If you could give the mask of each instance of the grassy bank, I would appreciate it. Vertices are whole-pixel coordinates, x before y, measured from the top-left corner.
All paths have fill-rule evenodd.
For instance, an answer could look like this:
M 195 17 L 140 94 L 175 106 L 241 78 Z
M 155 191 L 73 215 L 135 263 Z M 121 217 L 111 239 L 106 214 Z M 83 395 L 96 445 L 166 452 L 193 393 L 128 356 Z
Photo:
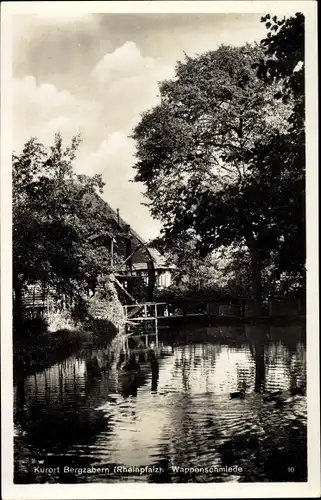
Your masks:
M 38 316 L 34 318 L 24 318 L 19 323 L 19 328 L 14 329 L 13 354 L 14 376 L 21 376 L 41 370 L 63 360 L 84 346 L 95 347 L 108 344 L 115 337 L 123 322 L 123 310 L 114 285 L 111 280 L 107 280 L 103 289 L 90 299 L 78 298 L 73 307 L 69 310 L 53 312 L 45 317 Z
M 293 322 L 303 322 L 307 319 L 305 315 L 294 315 L 272 316 L 245 317 L 235 316 L 221 316 L 209 315 L 205 314 L 187 314 L 179 316 L 171 316 L 163 317 L 158 319 L 159 324 L 163 326 L 172 326 L 190 324 L 198 324 L 210 326 L 240 325 L 264 323 L 269 324 L 287 324 Z
M 114 325 L 106 320 L 91 320 L 86 322 L 78 329 L 61 329 L 55 332 L 44 332 L 31 335 L 27 338 L 15 339 L 13 343 L 13 359 L 14 377 L 34 373 L 52 365 L 66 358 L 86 344 L 95 346 L 108 343 L 113 339 L 117 331 Z
M 41 334 L 33 335 L 24 339 L 15 340 L 13 347 L 13 366 L 15 375 L 31 373 L 49 366 L 69 356 L 82 345 L 82 343 L 87 341 L 89 337 L 87 333 L 83 331 L 60 330 L 52 333 L 46 332 Z

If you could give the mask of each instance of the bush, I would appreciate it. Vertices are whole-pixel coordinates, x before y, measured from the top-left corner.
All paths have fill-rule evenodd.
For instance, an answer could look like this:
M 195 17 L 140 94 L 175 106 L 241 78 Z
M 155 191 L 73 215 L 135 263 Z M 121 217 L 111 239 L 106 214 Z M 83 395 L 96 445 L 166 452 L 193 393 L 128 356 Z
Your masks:
M 106 319 L 101 319 L 89 318 L 83 325 L 84 329 L 92 334 L 93 338 L 102 339 L 108 341 L 112 340 L 117 334 L 117 329 L 115 325 L 110 321 Z
M 71 319 L 78 323 L 78 322 L 82 322 L 86 320 L 89 314 L 88 309 L 88 301 L 81 297 L 77 297 L 75 300 L 74 304 L 70 310 L 70 313 Z
M 38 316 L 34 318 L 23 318 L 19 330 L 15 331 L 16 336 L 20 338 L 24 338 L 29 337 L 33 335 L 38 335 L 46 332 L 48 328 L 48 322 L 44 317 Z

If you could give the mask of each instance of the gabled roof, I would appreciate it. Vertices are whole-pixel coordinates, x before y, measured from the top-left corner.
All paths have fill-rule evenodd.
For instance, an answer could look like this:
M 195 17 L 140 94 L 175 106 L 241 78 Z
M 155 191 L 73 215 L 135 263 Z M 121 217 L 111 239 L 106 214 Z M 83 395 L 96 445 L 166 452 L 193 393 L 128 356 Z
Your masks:
M 159 253 L 156 249 L 150 247 L 146 241 L 119 215 L 117 213 L 109 204 L 98 195 L 95 195 L 95 202 L 99 205 L 106 215 L 106 220 L 111 219 L 114 223 L 119 224 L 120 228 L 126 235 L 131 236 L 135 238 L 143 245 L 147 247 L 150 254 L 154 262 L 155 268 L 172 268 L 175 266 L 169 266 L 167 262 L 165 257 Z M 106 236 L 110 236 L 110 231 L 106 230 Z M 138 263 L 134 265 L 137 267 Z
M 143 239 L 121 216 L 117 214 L 115 210 L 111 208 L 109 204 L 102 198 L 97 193 L 93 193 L 91 197 L 91 203 L 100 209 L 104 214 L 106 219 L 106 223 L 111 220 L 116 226 L 119 224 L 120 228 L 124 233 L 124 234 L 128 233 L 129 237 L 131 235 L 137 239 L 143 244 L 147 244 Z M 110 234 L 106 226 L 106 233 L 107 237 Z
M 171 268 L 171 269 L 175 268 L 175 266 L 171 264 L 171 266 L 168 262 L 166 258 L 155 249 L 150 247 L 149 246 L 149 251 L 155 263 L 155 267 L 158 268 L 167 268 L 167 269 Z

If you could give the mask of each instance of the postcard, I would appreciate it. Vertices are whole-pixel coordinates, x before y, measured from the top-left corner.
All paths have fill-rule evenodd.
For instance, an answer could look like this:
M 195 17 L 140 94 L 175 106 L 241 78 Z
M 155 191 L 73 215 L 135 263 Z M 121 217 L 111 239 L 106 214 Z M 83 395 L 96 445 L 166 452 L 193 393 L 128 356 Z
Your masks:
M 1 24 L 1 223 L 2 493 L 4 499 L 115 498 L 229 498 L 318 497 L 320 492 L 318 266 L 317 69 L 316 2 L 185 1 L 45 2 L 3 2 Z

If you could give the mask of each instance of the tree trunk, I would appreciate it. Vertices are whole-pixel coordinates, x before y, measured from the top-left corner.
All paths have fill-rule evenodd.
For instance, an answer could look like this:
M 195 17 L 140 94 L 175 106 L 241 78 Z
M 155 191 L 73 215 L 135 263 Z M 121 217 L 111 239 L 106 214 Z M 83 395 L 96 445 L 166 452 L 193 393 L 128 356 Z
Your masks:
M 255 375 L 254 392 L 264 392 L 265 388 L 265 347 L 266 329 L 265 325 L 245 325 L 245 331 L 246 337 L 249 343 L 250 350 L 255 363 Z
M 261 268 L 261 264 L 259 252 L 257 242 L 254 238 L 248 238 L 248 246 L 250 254 L 251 262 L 251 296 L 253 307 L 253 313 L 255 316 L 259 316 L 261 312 L 262 306 L 262 285 Z
M 254 392 L 263 392 L 265 388 L 265 366 L 264 351 L 264 347 L 263 338 L 259 338 L 255 345 L 255 383 Z
M 261 271 L 261 267 L 259 258 L 258 251 L 253 249 L 251 252 L 251 257 L 252 279 L 252 283 L 251 294 L 252 298 L 256 304 L 256 305 L 261 306 L 262 302 L 262 288 Z

